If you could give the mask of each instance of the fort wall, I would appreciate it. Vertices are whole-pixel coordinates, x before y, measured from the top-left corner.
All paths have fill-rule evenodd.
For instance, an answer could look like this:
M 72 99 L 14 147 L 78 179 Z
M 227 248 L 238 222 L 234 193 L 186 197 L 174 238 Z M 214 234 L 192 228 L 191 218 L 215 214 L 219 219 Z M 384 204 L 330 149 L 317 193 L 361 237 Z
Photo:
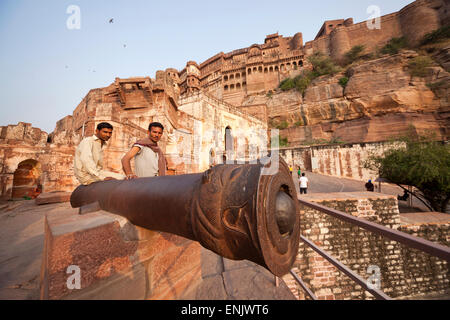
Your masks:
M 307 57 L 319 51 L 331 56 L 336 62 L 342 62 L 346 53 L 355 45 L 365 45 L 365 53 L 370 53 L 382 47 L 392 38 L 406 37 L 411 45 L 417 45 L 425 34 L 437 29 L 450 20 L 450 10 L 448 2 L 441 0 L 417 0 L 397 12 L 381 16 L 379 20 L 367 21 L 354 24 L 353 19 L 326 21 L 322 27 L 316 39 L 303 43 L 303 37 L 301 33 L 297 33 L 292 37 L 283 37 L 277 33 L 266 36 L 264 44 L 255 44 L 249 47 L 236 50 L 226 54 L 222 52 L 210 58 L 198 66 L 199 80 L 191 80 L 190 84 L 184 81 L 187 67 L 180 72 L 180 78 L 183 83 L 181 93 L 202 90 L 209 92 L 217 97 L 237 106 L 241 105 L 244 96 L 266 92 L 277 88 L 280 82 L 286 78 L 294 76 L 294 71 L 308 68 Z
M 310 208 L 301 205 L 301 234 L 372 284 L 372 280 L 376 274 L 380 288 L 384 293 L 393 298 L 402 298 L 423 296 L 435 294 L 448 294 L 450 272 L 446 261 L 400 244 Z M 431 213 L 426 220 L 416 219 L 415 223 L 408 222 L 399 214 L 396 199 L 392 196 L 369 192 L 317 194 L 302 196 L 307 200 L 398 230 L 446 245 L 450 244 L 448 240 L 449 220 L 445 214 Z M 298 257 L 294 264 L 296 272 L 319 299 L 324 300 L 374 299 L 373 296 L 301 241 L 300 242 Z M 306 299 L 304 292 L 294 281 L 291 275 L 287 275 L 283 278 L 298 299 Z

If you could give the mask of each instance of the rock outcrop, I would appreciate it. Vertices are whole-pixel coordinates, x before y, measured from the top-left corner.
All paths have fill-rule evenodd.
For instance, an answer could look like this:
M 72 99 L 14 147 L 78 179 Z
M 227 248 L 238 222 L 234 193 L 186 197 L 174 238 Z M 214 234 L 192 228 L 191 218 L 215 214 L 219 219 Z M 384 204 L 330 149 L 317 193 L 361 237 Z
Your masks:
M 393 136 L 403 134 L 412 127 L 419 134 L 431 129 L 441 139 L 448 139 L 450 135 L 449 126 L 450 105 L 448 88 L 450 81 L 450 74 L 437 64 L 426 68 L 427 77 L 412 77 L 408 66 L 410 61 L 419 55 L 416 51 L 404 51 L 396 55 L 384 56 L 373 60 L 360 62 L 352 66 L 345 71 L 333 76 L 323 76 L 314 80 L 308 88 L 303 96 L 294 90 L 287 92 L 278 92 L 270 96 L 248 98 L 243 105 L 250 110 L 253 103 L 262 104 L 262 99 L 266 100 L 268 118 L 273 127 L 281 129 L 281 136 L 287 137 L 290 146 L 319 141 L 371 142 L 387 140 Z M 346 76 L 350 79 L 344 89 L 339 83 L 339 79 Z

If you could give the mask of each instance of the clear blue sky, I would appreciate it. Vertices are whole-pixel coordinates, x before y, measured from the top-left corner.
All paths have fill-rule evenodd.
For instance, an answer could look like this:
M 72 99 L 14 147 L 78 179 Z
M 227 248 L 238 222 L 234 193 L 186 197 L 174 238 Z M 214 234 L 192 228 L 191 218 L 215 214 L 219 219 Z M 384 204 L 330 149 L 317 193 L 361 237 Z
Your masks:
M 355 23 L 367 20 L 370 16 L 366 9 L 371 5 L 378 5 L 382 15 L 398 11 L 413 0 L 333 0 L 311 1 L 289 0 L 282 1 L 254 0 L 198 1 L 110 0 L 0 0 L 0 126 L 27 122 L 49 133 L 54 130 L 56 122 L 72 112 L 91 88 L 107 87 L 116 77 L 149 76 L 154 78 L 156 71 L 171 67 L 181 70 L 190 59 L 200 63 L 220 52 L 227 52 L 263 42 L 266 35 L 277 32 L 284 36 L 292 36 L 297 32 L 302 32 L 304 41 L 313 40 L 325 20 L 353 17 Z M 66 12 L 70 4 L 80 7 L 80 29 L 69 30 L 66 23 L 71 15 Z

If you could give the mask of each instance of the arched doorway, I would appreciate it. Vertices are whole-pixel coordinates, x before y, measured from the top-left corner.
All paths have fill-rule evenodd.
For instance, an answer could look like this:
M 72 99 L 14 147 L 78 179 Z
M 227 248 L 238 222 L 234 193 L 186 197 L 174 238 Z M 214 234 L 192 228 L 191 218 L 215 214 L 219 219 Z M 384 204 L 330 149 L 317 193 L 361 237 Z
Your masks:
M 230 125 L 225 128 L 225 152 L 226 158 L 227 160 L 231 160 L 233 159 L 233 155 L 234 147 L 233 138 Z
M 29 159 L 19 163 L 17 170 L 14 172 L 13 181 L 12 195 L 12 199 L 24 199 L 28 198 L 33 199 L 37 197 L 42 192 L 41 177 L 42 172 L 40 163 L 35 160 Z

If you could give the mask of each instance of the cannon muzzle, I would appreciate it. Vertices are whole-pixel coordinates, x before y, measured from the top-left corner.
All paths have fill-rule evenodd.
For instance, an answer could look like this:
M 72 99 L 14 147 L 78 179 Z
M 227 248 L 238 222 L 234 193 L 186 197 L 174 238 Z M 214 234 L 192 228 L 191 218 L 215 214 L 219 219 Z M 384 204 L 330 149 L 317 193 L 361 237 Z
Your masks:
M 297 255 L 300 236 L 299 211 L 296 192 L 290 172 L 285 162 L 281 158 L 277 164 L 278 170 L 273 171 L 275 159 L 267 159 L 266 164 L 226 164 L 214 166 L 203 173 L 145 178 L 130 180 L 117 180 L 97 182 L 86 186 L 79 186 L 71 195 L 71 207 L 81 207 L 97 203 L 99 208 L 126 218 L 135 225 L 152 230 L 172 233 L 198 242 L 204 247 L 224 257 L 235 260 L 247 259 L 265 267 L 275 275 L 281 276 L 289 272 Z

